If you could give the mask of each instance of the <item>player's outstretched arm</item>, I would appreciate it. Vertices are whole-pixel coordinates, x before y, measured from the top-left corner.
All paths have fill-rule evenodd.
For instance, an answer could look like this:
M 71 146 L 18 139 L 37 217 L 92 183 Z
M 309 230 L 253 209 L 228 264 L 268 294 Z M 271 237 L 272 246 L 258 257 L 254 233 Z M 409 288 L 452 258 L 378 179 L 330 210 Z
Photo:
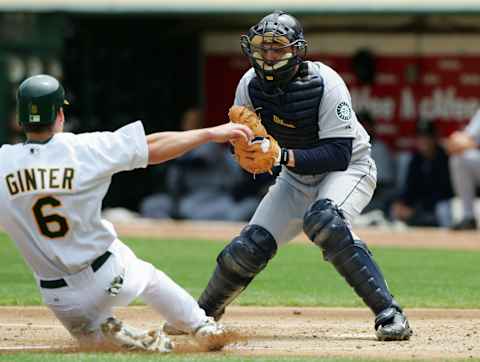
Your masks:
M 253 133 L 248 127 L 240 124 L 227 123 L 219 126 L 188 131 L 180 132 L 162 132 L 151 134 L 147 136 L 147 141 L 149 153 L 149 164 L 158 164 L 176 158 L 193 149 L 203 144 L 210 142 L 214 142 L 221 143 L 243 139 L 247 142 L 253 138 Z

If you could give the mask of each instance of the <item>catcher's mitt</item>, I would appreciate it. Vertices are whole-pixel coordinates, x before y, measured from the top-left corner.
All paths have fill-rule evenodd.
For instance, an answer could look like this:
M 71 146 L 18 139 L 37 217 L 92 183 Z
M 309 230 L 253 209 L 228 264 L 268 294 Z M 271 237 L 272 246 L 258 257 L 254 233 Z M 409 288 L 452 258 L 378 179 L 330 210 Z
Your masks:
M 248 144 L 242 143 L 238 143 L 234 145 L 235 156 L 240 166 L 245 170 L 253 174 L 258 174 L 267 172 L 272 173 L 272 168 L 278 163 L 280 156 L 280 148 L 276 140 L 268 134 L 266 137 L 257 137 Z
M 232 106 L 229 111 L 228 116 L 231 122 L 236 123 L 243 124 L 250 128 L 253 132 L 255 137 L 265 137 L 268 135 L 265 127 L 261 124 L 261 120 L 254 111 L 246 107 L 242 106 Z
M 268 134 L 260 119 L 255 112 L 247 107 L 241 106 L 232 106 L 229 111 L 228 115 L 231 122 L 243 124 L 250 128 L 253 132 L 255 137 L 253 141 L 249 143 L 242 140 L 233 143 L 234 147 L 235 157 L 242 168 L 251 173 L 256 174 L 270 172 L 279 158 L 280 149 L 276 140 Z

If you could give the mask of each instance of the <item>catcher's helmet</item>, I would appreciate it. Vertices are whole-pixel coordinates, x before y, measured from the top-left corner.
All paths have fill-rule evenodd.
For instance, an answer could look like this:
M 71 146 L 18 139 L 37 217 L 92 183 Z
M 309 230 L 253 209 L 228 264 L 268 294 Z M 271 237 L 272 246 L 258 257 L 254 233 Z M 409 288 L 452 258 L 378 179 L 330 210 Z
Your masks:
M 18 120 L 21 125 L 31 124 L 40 125 L 49 125 L 55 122 L 58 110 L 64 105 L 69 103 L 65 100 L 65 93 L 64 89 L 57 79 L 48 75 L 36 75 L 24 80 L 19 86 L 17 94 L 17 108 Z
M 247 34 L 241 37 L 241 45 L 243 53 L 248 56 L 253 67 L 262 84 L 269 89 L 275 88 L 280 89 L 284 87 L 293 77 L 297 70 L 296 66 L 302 62 L 306 52 L 307 44 L 304 38 L 303 30 L 302 26 L 298 20 L 292 16 L 282 11 L 278 10 L 266 16 L 257 24 L 250 28 Z M 282 52 L 281 58 L 273 60 L 265 59 L 263 55 L 266 51 L 272 50 L 272 44 L 276 44 L 273 50 Z

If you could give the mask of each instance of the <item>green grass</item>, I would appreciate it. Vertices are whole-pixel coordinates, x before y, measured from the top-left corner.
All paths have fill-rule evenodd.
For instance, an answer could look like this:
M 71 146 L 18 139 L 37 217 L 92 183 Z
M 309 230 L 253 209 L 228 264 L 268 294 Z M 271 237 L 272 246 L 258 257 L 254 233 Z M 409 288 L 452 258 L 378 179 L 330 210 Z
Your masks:
M 278 362 L 308 362 L 312 361 L 333 362 L 354 362 L 392 361 L 389 359 L 346 358 L 339 358 L 297 357 L 259 357 L 231 356 L 220 353 L 216 355 L 211 354 L 175 355 L 169 356 L 165 355 L 161 356 L 157 355 L 126 353 L 92 353 L 88 354 L 84 353 L 74 354 L 36 353 L 16 353 L 13 355 L 0 355 L 0 362 L 4 361 L 27 362 L 81 362 L 85 361 L 106 362 L 114 361 L 119 362 L 129 361 L 152 362 L 170 361 L 179 362 L 192 362 L 203 361 L 214 362 L 218 361 L 225 362 Z M 479 359 L 450 359 L 449 362 L 479 362 Z M 394 362 L 410 361 L 412 360 L 399 360 L 395 359 Z M 430 360 L 423 360 L 415 359 L 416 362 L 428 361 Z M 442 361 L 440 358 L 434 361 Z
M 373 248 L 376 261 L 381 265 L 392 291 L 403 306 L 411 307 L 480 308 L 480 274 L 478 270 L 480 251 L 412 250 L 392 248 Z M 319 249 L 312 245 L 294 244 L 282 247 L 269 265 L 253 282 L 235 303 L 240 305 L 335 306 L 357 307 L 364 306 L 362 301 L 356 296 L 329 263 L 323 261 Z M 207 282 L 215 265 L 216 256 L 225 244 L 201 240 L 191 241 L 168 241 L 129 239 L 124 241 L 142 258 L 151 262 L 169 275 L 197 298 Z M 14 245 L 5 235 L 0 234 L 0 305 L 31 305 L 40 304 L 40 297 L 31 274 Z

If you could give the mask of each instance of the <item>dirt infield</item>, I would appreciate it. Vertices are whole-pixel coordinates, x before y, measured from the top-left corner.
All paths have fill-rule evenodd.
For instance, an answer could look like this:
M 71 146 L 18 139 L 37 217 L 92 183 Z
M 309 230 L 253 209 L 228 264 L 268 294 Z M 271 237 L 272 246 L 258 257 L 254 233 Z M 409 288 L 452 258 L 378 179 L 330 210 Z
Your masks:
M 224 323 L 247 339 L 228 346 L 222 353 L 229 355 L 278 356 L 322 356 L 373 357 L 389 359 L 442 358 L 480 358 L 480 310 L 409 310 L 409 314 L 415 334 L 410 341 L 400 342 L 379 342 L 375 339 L 372 326 L 372 315 L 365 309 L 277 308 L 231 307 L 225 317 Z M 40 307 L 0 308 L 0 333 L 3 337 L 0 341 L 0 354 L 20 350 L 73 349 L 74 343 L 66 331 L 46 308 Z M 119 310 L 118 316 L 134 326 L 149 328 L 158 326 L 161 321 L 158 316 L 147 307 L 132 307 Z M 188 337 L 174 337 L 181 351 L 197 352 Z

